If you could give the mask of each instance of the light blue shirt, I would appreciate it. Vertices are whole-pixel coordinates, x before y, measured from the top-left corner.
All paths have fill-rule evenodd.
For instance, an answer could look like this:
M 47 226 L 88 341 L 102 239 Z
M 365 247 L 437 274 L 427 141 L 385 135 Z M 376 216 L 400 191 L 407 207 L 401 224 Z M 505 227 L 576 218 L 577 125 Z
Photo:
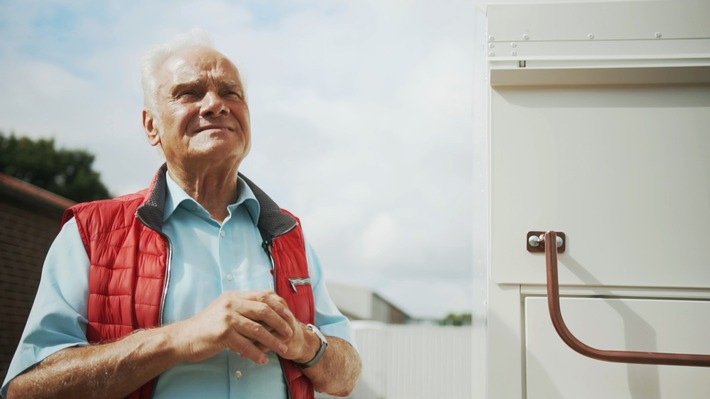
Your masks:
M 261 290 L 274 289 L 270 260 L 261 246 L 262 239 L 256 224 L 260 213 L 259 204 L 250 188 L 240 179 L 240 193 L 237 203 L 228 206 L 229 215 L 221 224 L 214 220 L 204 208 L 190 197 L 167 175 L 168 193 L 165 206 L 163 231 L 169 238 L 172 245 L 172 263 L 163 319 L 166 324 L 189 318 L 203 309 L 223 292 L 231 290 Z M 38 291 L 23 334 L 0 392 L 4 398 L 11 379 L 55 352 L 68 347 L 88 344 L 86 339 L 89 261 L 73 218 L 66 223 L 52 245 L 46 258 Z M 271 352 L 268 365 L 258 365 L 230 351 L 226 351 L 202 362 L 179 364 L 160 375 L 154 398 L 286 398 L 286 389 L 278 358 Z M 338 310 L 327 293 L 318 259 L 311 247 L 307 245 L 307 257 L 316 303 L 315 323 L 325 335 L 340 337 L 354 344 L 350 323 Z

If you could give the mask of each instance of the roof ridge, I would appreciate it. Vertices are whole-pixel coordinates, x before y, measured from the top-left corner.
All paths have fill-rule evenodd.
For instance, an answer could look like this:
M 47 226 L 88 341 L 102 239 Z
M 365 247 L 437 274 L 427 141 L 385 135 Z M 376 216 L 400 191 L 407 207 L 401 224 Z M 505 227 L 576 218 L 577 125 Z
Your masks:
M 22 180 L 0 172 L 0 193 L 5 192 L 15 195 L 28 196 L 32 199 L 46 204 L 63 208 L 67 208 L 77 203 L 76 202 Z

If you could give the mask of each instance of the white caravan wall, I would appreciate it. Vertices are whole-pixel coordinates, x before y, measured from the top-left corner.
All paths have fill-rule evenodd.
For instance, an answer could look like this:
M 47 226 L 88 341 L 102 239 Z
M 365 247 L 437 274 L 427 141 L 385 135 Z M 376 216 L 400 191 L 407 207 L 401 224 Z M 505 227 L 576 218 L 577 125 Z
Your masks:
M 477 270 L 487 270 L 487 398 L 629 398 L 642 399 L 710 397 L 710 369 L 678 366 L 627 365 L 589 360 L 563 345 L 553 329 L 546 310 L 544 255 L 526 252 L 526 232 L 554 229 L 568 234 L 567 251 L 559 257 L 562 309 L 573 333 L 601 349 L 710 353 L 705 331 L 710 324 L 710 222 L 710 22 L 710 1 L 533 2 L 515 6 L 501 1 L 484 8 L 487 25 L 484 38 L 477 38 L 487 69 L 478 86 L 486 91 L 477 103 L 477 118 L 484 116 L 485 129 L 474 132 L 482 159 L 476 159 L 476 192 L 486 196 L 476 214 L 475 242 Z

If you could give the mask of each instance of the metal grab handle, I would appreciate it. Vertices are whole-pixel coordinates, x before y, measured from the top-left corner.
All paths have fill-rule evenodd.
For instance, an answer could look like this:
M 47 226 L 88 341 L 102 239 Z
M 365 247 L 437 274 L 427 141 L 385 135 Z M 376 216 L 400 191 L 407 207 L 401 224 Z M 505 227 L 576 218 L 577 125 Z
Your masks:
M 571 333 L 564 321 L 561 313 L 558 274 L 557 250 L 556 246 L 557 238 L 556 231 L 547 231 L 544 236 L 546 259 L 548 306 L 553 325 L 561 339 L 571 348 L 582 355 L 599 360 L 613 362 L 665 365 L 674 365 L 704 367 L 710 367 L 710 355 L 628 351 L 602 350 L 591 347 L 583 343 Z

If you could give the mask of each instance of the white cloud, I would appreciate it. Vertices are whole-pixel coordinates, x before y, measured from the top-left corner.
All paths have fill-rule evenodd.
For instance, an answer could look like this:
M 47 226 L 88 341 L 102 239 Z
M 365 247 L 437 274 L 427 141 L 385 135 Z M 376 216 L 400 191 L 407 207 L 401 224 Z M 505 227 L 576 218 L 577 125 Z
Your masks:
M 393 216 L 389 214 L 381 214 L 375 216 L 366 227 L 360 237 L 360 245 L 363 250 L 362 257 L 364 262 L 372 264 L 377 264 L 397 257 L 397 254 L 392 253 L 394 243 L 401 234 L 399 234 L 399 227 L 397 222 Z
M 46 134 L 52 132 L 50 120 L 61 120 L 66 114 L 75 115 L 79 112 L 75 106 L 77 97 L 86 96 L 91 92 L 90 82 L 84 80 L 51 63 L 38 61 L 21 62 L 14 60 L 0 60 L 0 70 L 4 71 L 0 76 L 0 84 L 3 88 L 2 102 L 7 105 L 0 110 L 3 121 L 21 121 L 26 123 L 31 130 L 40 129 Z M 18 126 L 24 128 L 24 123 Z

